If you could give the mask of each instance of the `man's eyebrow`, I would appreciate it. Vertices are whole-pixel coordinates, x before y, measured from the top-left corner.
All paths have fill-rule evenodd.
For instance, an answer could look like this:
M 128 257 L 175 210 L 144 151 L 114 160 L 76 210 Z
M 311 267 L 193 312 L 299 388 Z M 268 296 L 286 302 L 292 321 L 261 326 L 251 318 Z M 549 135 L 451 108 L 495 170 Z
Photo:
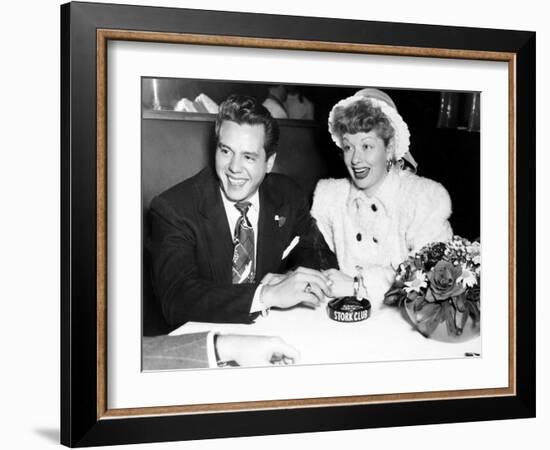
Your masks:
M 231 147 L 226 144 L 222 143 L 224 142 L 218 141 L 218 147 L 222 147 L 227 149 L 232 150 Z
M 255 151 L 248 151 L 244 153 L 247 156 L 258 156 L 259 154 L 259 152 Z

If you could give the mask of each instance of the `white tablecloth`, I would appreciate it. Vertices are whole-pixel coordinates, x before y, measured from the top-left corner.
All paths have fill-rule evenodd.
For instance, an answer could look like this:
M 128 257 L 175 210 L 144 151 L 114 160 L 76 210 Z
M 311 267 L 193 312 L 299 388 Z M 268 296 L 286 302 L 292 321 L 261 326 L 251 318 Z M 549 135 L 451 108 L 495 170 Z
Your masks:
M 222 324 L 189 322 L 172 332 L 175 335 L 206 331 L 216 331 L 222 333 L 266 335 L 274 335 L 282 338 L 301 352 L 301 364 L 365 362 L 424 359 L 461 358 L 467 353 L 481 354 L 481 338 L 478 332 L 472 332 L 469 320 L 459 341 L 443 341 L 446 335 L 445 324 L 441 324 L 433 338 L 426 338 L 412 328 L 396 308 L 375 303 L 371 312 L 371 317 L 363 322 L 345 323 L 335 322 L 328 317 L 325 305 L 312 309 L 300 306 L 287 310 L 271 310 L 267 317 L 259 317 L 254 324 Z

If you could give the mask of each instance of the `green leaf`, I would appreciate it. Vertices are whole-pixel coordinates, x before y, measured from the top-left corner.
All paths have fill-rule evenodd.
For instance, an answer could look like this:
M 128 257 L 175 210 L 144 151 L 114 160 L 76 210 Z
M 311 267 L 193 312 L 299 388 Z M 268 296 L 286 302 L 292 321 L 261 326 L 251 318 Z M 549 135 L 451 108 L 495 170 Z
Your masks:
M 448 334 L 458 335 L 462 333 L 457 328 L 455 318 L 455 311 L 456 311 L 454 307 L 450 301 L 442 302 L 443 316 L 446 323 Z
M 396 289 L 394 290 L 388 291 L 385 295 L 383 302 L 385 304 L 389 306 L 396 306 L 400 305 L 402 301 L 406 298 L 406 296 L 405 292 L 400 289 Z
M 474 325 L 477 325 L 480 321 L 480 310 L 478 305 L 477 302 L 469 301 L 466 303 L 468 310 L 469 314 L 472 318 Z
M 461 312 L 466 312 L 466 293 L 464 292 L 452 298 L 453 302 L 454 305 L 457 310 Z
M 418 295 L 414 302 L 414 303 L 413 307 L 415 312 L 422 310 L 422 308 L 430 303 L 425 300 L 424 296 Z
M 434 303 L 426 303 L 426 306 L 423 307 L 421 312 L 417 316 L 417 320 L 416 324 L 417 328 L 424 336 L 428 337 L 434 332 L 437 327 L 441 322 L 440 317 L 441 305 Z

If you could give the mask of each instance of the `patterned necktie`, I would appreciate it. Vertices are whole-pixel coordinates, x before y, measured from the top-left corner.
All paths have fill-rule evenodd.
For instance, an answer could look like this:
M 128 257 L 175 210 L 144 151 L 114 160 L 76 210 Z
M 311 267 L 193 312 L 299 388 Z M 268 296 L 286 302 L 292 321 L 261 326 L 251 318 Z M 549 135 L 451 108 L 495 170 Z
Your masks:
M 246 282 L 253 282 L 255 277 L 254 270 L 254 231 L 251 224 L 246 215 L 248 210 L 251 206 L 251 202 L 237 202 L 234 206 L 238 209 L 241 214 L 236 223 L 234 235 L 234 246 L 232 270 L 232 282 L 235 284 Z

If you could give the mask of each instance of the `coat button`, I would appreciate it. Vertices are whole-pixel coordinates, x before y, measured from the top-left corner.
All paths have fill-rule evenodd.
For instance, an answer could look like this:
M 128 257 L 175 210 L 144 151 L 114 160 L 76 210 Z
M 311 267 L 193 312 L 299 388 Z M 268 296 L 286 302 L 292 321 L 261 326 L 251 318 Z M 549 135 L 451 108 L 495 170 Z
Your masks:
M 374 236 L 373 239 L 374 243 L 378 243 L 378 241 Z
M 362 240 L 362 236 L 361 233 L 357 233 L 356 237 L 357 241 L 361 241 Z
M 375 204 L 371 204 L 371 208 L 373 212 L 376 212 L 378 208 L 377 207 Z

